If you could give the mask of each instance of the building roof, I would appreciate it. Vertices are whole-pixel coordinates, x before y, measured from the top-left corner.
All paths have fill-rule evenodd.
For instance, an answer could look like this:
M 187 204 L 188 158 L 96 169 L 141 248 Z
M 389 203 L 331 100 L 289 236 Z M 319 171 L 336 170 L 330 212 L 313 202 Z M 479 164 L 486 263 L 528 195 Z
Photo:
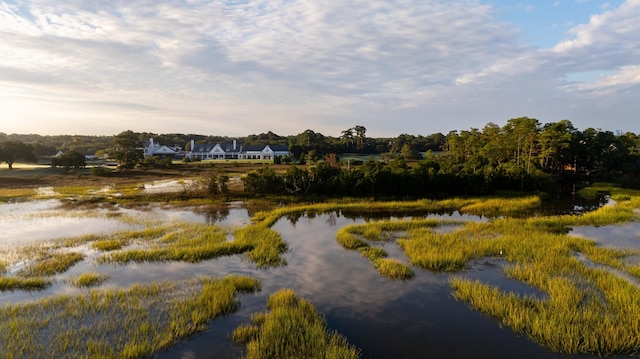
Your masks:
M 289 147 L 286 145 L 267 145 L 275 152 L 287 152 L 289 151 Z

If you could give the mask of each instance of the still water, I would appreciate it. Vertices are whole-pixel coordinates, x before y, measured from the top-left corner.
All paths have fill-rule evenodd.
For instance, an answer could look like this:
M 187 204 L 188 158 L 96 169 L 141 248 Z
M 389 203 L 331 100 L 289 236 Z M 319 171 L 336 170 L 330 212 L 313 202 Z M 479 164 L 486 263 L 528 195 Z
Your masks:
M 531 295 L 545 295 L 521 283 L 504 277 L 501 270 L 502 262 L 495 260 L 484 260 L 472 263 L 464 272 L 453 274 L 431 272 L 412 267 L 417 276 L 407 281 L 394 281 L 381 277 L 372 265 L 357 252 L 344 249 L 335 241 L 337 229 L 349 224 L 364 222 L 363 218 L 334 213 L 294 219 L 281 219 L 273 227 L 288 244 L 289 250 L 285 255 L 287 266 L 260 270 L 242 256 L 224 257 L 195 264 L 178 262 L 134 264 L 124 266 L 98 265 L 92 259 L 97 253 L 88 248 L 81 248 L 89 257 L 57 278 L 56 284 L 41 292 L 0 292 L 0 304 L 20 302 L 52 295 L 76 293 L 80 291 L 65 284 L 63 279 L 93 270 L 109 275 L 110 279 L 102 288 L 127 287 L 134 283 L 167 280 L 179 280 L 195 276 L 222 276 L 230 274 L 245 274 L 260 278 L 262 286 L 260 293 L 240 295 L 241 307 L 236 313 L 212 321 L 209 329 L 156 354 L 154 358 L 239 358 L 243 352 L 242 347 L 234 345 L 230 339 L 231 333 L 238 325 L 248 323 L 252 313 L 266 310 L 266 298 L 281 288 L 291 288 L 300 296 L 312 302 L 324 316 L 330 329 L 338 331 L 361 350 L 364 358 L 570 358 L 549 351 L 504 327 L 494 320 L 470 309 L 464 304 L 453 299 L 448 282 L 453 275 L 476 278 L 499 286 L 503 289 Z M 227 226 L 249 223 L 249 213 L 238 204 L 224 210 L 148 208 L 144 210 L 124 209 L 115 210 L 134 216 L 160 216 L 169 220 L 182 220 L 221 224 Z M 46 225 L 49 235 L 67 227 L 67 223 L 58 221 L 60 227 L 56 230 L 48 221 L 55 222 L 55 218 L 30 214 L 55 210 L 55 202 L 32 202 L 33 207 L 0 205 L 0 225 L 4 228 L 21 220 L 27 221 L 22 227 Z M 85 222 L 73 224 L 82 231 L 115 231 L 132 225 L 120 223 L 117 219 L 101 218 L 106 222 L 94 223 L 101 216 L 91 216 L 78 219 Z M 33 229 L 16 236 L 18 231 L 0 234 L 0 247 L 17 243 L 44 240 L 46 235 Z M 408 262 L 396 243 L 378 243 L 394 258 Z M 451 213 L 436 216 L 458 220 L 486 220 L 482 218 Z M 639 240 L 635 227 L 624 232 L 628 241 Z M 594 234 L 582 227 L 577 235 L 590 236 Z M 624 226 L 612 227 L 618 231 Z

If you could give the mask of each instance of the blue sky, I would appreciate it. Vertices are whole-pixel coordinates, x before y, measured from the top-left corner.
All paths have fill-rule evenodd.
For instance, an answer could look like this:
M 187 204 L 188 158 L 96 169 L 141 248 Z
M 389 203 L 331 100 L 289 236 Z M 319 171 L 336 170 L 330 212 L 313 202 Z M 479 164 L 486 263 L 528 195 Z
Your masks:
M 619 7 L 623 1 L 567 0 L 563 1 L 531 1 L 527 2 L 507 1 L 488 1 L 497 9 L 500 20 L 513 23 L 520 29 L 522 40 L 531 45 L 542 48 L 549 48 L 554 46 L 559 42 L 571 37 L 567 32 L 576 25 L 589 22 L 591 16 L 600 14 L 605 11 Z
M 354 125 L 365 125 L 369 137 L 396 136 L 403 133 L 419 135 L 484 127 L 489 121 L 502 125 L 511 117 L 530 116 L 547 123 L 569 118 L 580 131 L 589 127 L 606 130 L 640 132 L 640 35 L 640 0 L 612 1 L 576 0 L 557 1 L 393 0 L 312 1 L 308 0 L 119 0 L 105 1 L 55 0 L 0 1 L 0 133 L 20 133 L 111 135 L 127 130 L 163 133 L 189 133 L 236 136 L 272 131 L 285 136 L 309 129 L 334 137 Z

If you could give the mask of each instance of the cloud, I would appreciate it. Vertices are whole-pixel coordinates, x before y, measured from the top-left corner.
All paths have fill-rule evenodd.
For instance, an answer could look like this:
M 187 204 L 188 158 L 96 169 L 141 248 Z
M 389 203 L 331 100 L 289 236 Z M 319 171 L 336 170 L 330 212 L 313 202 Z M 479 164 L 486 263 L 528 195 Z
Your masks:
M 205 1 L 188 0 L 102 1 L 39 0 L 28 3 L 0 1 L 0 87 L 37 92 L 46 106 L 66 98 L 64 114 L 95 112 L 85 117 L 108 117 L 94 113 L 101 110 L 125 124 L 128 118 L 140 119 L 140 127 L 152 125 L 179 132 L 181 122 L 228 134 L 245 134 L 250 128 L 291 134 L 308 128 L 337 134 L 346 127 L 365 121 L 372 134 L 421 129 L 431 116 L 474 119 L 474 114 L 503 114 L 515 112 L 515 105 L 523 105 L 522 112 L 550 100 L 548 95 L 571 96 L 605 87 L 612 91 L 629 89 L 635 82 L 622 83 L 638 64 L 639 0 L 626 1 L 622 6 L 592 17 L 589 23 L 573 27 L 566 40 L 551 49 L 540 49 L 521 43 L 517 25 L 500 22 L 496 8 L 471 0 L 449 1 L 372 0 L 336 1 L 283 0 Z M 599 70 L 620 71 L 618 77 L 587 84 L 568 83 L 565 74 Z M 503 113 L 490 103 L 514 96 Z M 397 129 L 399 117 L 406 129 Z

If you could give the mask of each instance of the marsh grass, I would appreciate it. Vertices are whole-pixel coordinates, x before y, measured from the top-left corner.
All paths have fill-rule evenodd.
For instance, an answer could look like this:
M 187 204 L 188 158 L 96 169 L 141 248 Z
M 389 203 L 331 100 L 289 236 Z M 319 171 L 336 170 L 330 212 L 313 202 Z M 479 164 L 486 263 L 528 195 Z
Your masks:
M 76 252 L 68 252 L 66 253 L 49 253 L 45 256 L 29 264 L 19 272 L 20 276 L 28 277 L 51 276 L 65 272 L 74 265 L 84 259 L 84 255 Z
M 67 281 L 73 286 L 81 288 L 97 286 L 105 282 L 109 279 L 108 275 L 101 274 L 94 272 L 89 273 L 83 273 L 76 277 L 71 278 Z
M 97 250 L 104 251 L 109 251 L 121 249 L 129 243 L 126 239 L 105 239 L 103 240 L 98 240 L 91 243 L 91 247 Z
M 406 280 L 414 277 L 414 273 L 411 268 L 397 260 L 388 258 L 378 258 L 371 261 L 380 274 L 388 278 L 400 280 Z
M 567 235 L 571 227 L 580 225 L 597 226 L 614 225 L 639 219 L 640 198 L 634 193 L 617 188 L 612 196 L 616 202 L 585 214 L 528 218 L 498 217 L 486 222 L 456 223 L 457 227 L 453 231 L 437 232 L 433 230 L 437 223 L 420 223 L 417 219 L 387 223 L 383 221 L 346 226 L 337 231 L 336 240 L 347 249 L 357 250 L 374 264 L 389 260 L 380 251 L 373 249 L 368 242 L 374 240 L 387 240 L 401 235 L 397 241 L 413 264 L 427 270 L 456 272 L 464 269 L 470 261 L 486 258 L 500 258 L 508 262 L 504 267 L 505 275 L 537 288 L 545 294 L 541 297 L 525 296 L 502 291 L 497 287 L 456 277 L 450 281 L 455 296 L 472 307 L 496 318 L 514 330 L 555 351 L 567 353 L 582 353 L 599 355 L 634 354 L 640 352 L 640 326 L 636 319 L 640 317 L 639 284 L 614 273 L 611 268 L 638 278 L 640 266 L 633 261 L 639 256 L 639 250 L 599 247 L 592 240 Z M 462 212 L 478 214 L 493 214 L 509 210 L 530 209 L 540 205 L 537 197 L 487 200 L 483 203 L 471 201 L 464 203 L 454 200 Z M 597 266 L 577 259 L 582 254 Z
M 235 237 L 234 243 L 245 248 L 249 249 L 246 254 L 249 259 L 254 262 L 257 266 L 262 268 L 286 265 L 286 261 L 282 255 L 287 251 L 288 247 L 286 243 L 278 233 L 269 227 L 262 225 L 249 225 L 244 227 L 238 228 L 234 231 Z
M 336 234 L 336 239 L 344 248 L 360 252 L 362 256 L 368 259 L 381 275 L 393 279 L 406 280 L 412 278 L 414 274 L 410 267 L 397 260 L 387 258 L 387 253 L 381 248 L 370 246 L 366 241 L 386 241 L 394 238 L 400 233 L 405 233 L 420 230 L 429 230 L 443 224 L 456 224 L 461 223 L 456 221 L 446 221 L 434 219 L 415 219 L 411 220 L 392 220 L 372 222 L 361 224 L 353 224 L 340 228 Z M 397 243 L 402 243 L 401 238 Z
M 529 196 L 525 197 L 501 198 L 489 198 L 482 201 L 474 201 L 473 203 L 465 205 L 460 208 L 461 213 L 490 216 L 508 215 L 510 216 L 516 214 L 525 212 L 529 210 L 537 208 L 541 206 L 542 202 L 539 196 Z
M 500 198 L 454 198 L 442 200 L 432 200 L 426 199 L 414 201 L 395 201 L 379 202 L 373 201 L 330 202 L 302 205 L 294 205 L 258 212 L 252 218 L 255 223 L 260 223 L 266 226 L 272 226 L 278 219 L 291 215 L 310 213 L 327 213 L 341 211 L 346 212 L 350 211 L 364 213 L 395 212 L 434 213 L 447 213 L 455 211 L 477 215 L 484 214 L 495 216 L 501 215 L 508 216 L 514 213 L 519 213 L 540 206 L 541 202 L 539 196 L 528 196 L 526 197 Z
M 578 191 L 578 195 L 582 197 L 589 198 L 596 198 L 603 194 L 608 194 L 612 196 L 612 199 L 617 200 L 628 199 L 632 197 L 640 198 L 640 190 L 629 189 L 627 188 L 623 188 L 614 183 L 600 182 L 596 182 L 587 187 L 583 188 Z
M 92 247 L 104 250 L 112 250 L 98 257 L 98 263 L 124 264 L 130 262 L 181 261 L 194 263 L 223 256 L 239 254 L 246 254 L 248 258 L 260 267 L 269 267 L 286 264 L 282 255 L 287 249 L 286 244 L 277 232 L 267 227 L 259 225 L 251 225 L 234 229 L 235 240 L 227 241 L 227 230 L 219 226 L 200 223 L 175 222 L 169 225 L 136 231 L 124 231 L 103 240 L 93 242 Z M 134 248 L 119 249 L 115 247 L 125 244 L 132 244 Z
M 634 196 L 581 216 L 558 216 L 521 219 L 506 218 L 484 223 L 469 223 L 457 231 L 444 235 L 428 234 L 410 238 L 405 244 L 417 247 L 430 246 L 441 241 L 447 243 L 446 247 L 468 255 L 470 259 L 488 256 L 501 256 L 510 263 L 503 268 L 506 275 L 535 287 L 545 293 L 544 297 L 519 296 L 481 282 L 460 278 L 451 279 L 454 297 L 468 303 L 471 307 L 496 318 L 517 332 L 524 333 L 533 340 L 555 351 L 572 354 L 581 353 L 597 355 L 636 354 L 640 349 L 640 326 L 637 319 L 640 314 L 640 290 L 637 284 L 616 275 L 608 267 L 631 275 L 637 275 L 636 267 L 628 259 L 638 255 L 638 250 L 599 247 L 592 240 L 567 235 L 568 228 L 577 225 L 589 225 L 596 226 L 622 223 L 634 219 L 633 210 L 636 203 Z M 577 254 L 581 254 L 600 266 L 594 266 L 577 259 Z M 423 256 L 438 254 L 438 250 L 424 250 Z M 424 265 L 413 260 L 413 264 Z
M 223 278 L 198 278 L 177 282 L 161 282 L 142 285 L 135 285 L 128 289 L 99 290 L 94 289 L 82 294 L 70 296 L 66 295 L 52 297 L 21 304 L 10 304 L 0 308 L 0 357 L 9 358 L 36 357 L 44 356 L 59 358 L 138 358 L 147 357 L 179 340 L 207 328 L 209 321 L 236 310 L 238 303 L 235 298 L 237 293 L 259 291 L 259 283 L 256 279 L 240 276 L 230 276 Z
M 140 247 L 112 251 L 97 258 L 99 263 L 106 263 L 150 262 L 157 261 L 184 261 L 193 263 L 214 258 L 225 255 L 237 254 L 247 250 L 247 248 L 226 241 L 226 231 L 219 226 L 211 226 L 206 224 L 181 222 L 157 228 L 121 233 L 115 238 L 109 240 L 126 242 L 131 241 L 140 243 Z
M 36 190 L 31 188 L 20 188 L 16 189 L 12 188 L 0 188 L 0 202 L 7 202 L 16 199 L 24 198 L 28 198 L 32 197 L 36 195 Z
M 359 358 L 360 354 L 358 349 L 348 343 L 347 339 L 338 333 L 328 329 L 325 321 L 312 304 L 305 300 L 297 297 L 291 289 L 284 289 L 271 295 L 268 299 L 267 306 L 269 311 L 258 316 L 254 316 L 251 324 L 241 326 L 234 331 L 232 338 L 237 343 L 246 344 L 247 350 L 245 358 L 249 359 L 260 358 L 270 358 L 274 359 L 285 358 Z
M 0 276 L 0 291 L 9 291 L 20 290 L 27 291 L 38 290 L 42 290 L 49 286 L 51 282 L 41 277 L 31 277 L 27 278 L 21 277 L 10 277 Z

